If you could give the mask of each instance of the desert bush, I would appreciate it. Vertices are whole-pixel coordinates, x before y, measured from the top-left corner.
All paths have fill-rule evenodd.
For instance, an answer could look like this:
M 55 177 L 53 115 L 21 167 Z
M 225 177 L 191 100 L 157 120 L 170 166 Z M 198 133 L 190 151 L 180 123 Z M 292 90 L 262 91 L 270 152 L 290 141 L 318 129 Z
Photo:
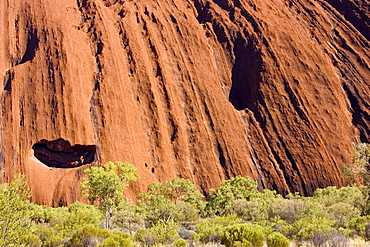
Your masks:
M 233 206 L 233 210 L 236 215 L 246 221 L 254 221 L 254 222 L 262 220 L 267 218 L 268 217 L 264 214 L 264 210 L 262 202 L 257 201 L 248 201 L 244 199 L 240 199 L 242 200 L 238 200 L 234 201 Z
M 211 215 L 224 215 L 229 214 L 233 212 L 233 205 L 236 200 L 245 200 L 250 201 L 256 194 L 260 193 L 257 189 L 257 183 L 251 179 L 247 177 L 238 176 L 227 180 L 222 181 L 220 186 L 216 189 L 212 189 L 208 198 L 208 202 L 206 207 L 206 211 Z
M 138 195 L 138 204 L 142 210 L 145 217 L 145 219 L 149 227 L 160 221 L 166 223 L 170 221 L 181 222 L 185 221 L 187 222 L 196 220 L 204 210 L 204 206 L 203 195 L 197 190 L 195 185 L 190 180 L 178 178 L 170 180 L 161 183 L 153 183 L 148 186 L 147 192 Z
M 104 239 L 108 238 L 111 236 L 109 231 L 108 230 L 97 227 L 94 225 L 84 225 L 77 229 L 71 237 L 66 243 L 65 247 L 78 247 L 91 246 L 95 246 L 98 244 L 102 243 Z
M 187 245 L 187 241 L 184 239 L 179 239 L 173 242 L 173 246 L 178 247 L 186 247 Z
M 324 232 L 320 231 L 315 231 L 312 237 L 309 241 L 310 242 L 315 246 L 320 246 L 341 247 L 347 247 L 348 245 L 348 238 L 344 233 L 337 231 L 334 230 L 330 231 Z
M 289 223 L 290 224 L 306 216 L 306 213 L 309 207 L 309 203 L 307 201 L 300 199 L 292 199 L 277 198 L 273 199 L 269 209 L 269 219 L 277 217 Z
M 141 228 L 137 230 L 134 236 L 134 240 L 140 243 L 144 246 L 152 246 L 156 244 L 158 242 L 155 235 L 154 234 L 152 229 Z
M 334 224 L 333 221 L 331 221 L 325 218 L 321 218 L 311 217 L 309 216 L 307 217 L 297 221 L 292 224 L 294 230 L 294 234 L 290 237 L 292 238 L 301 241 L 306 241 L 312 239 L 313 236 L 318 232 L 324 233 L 329 232 L 335 231 L 335 229 L 331 226 Z
M 99 247 L 122 247 L 120 246 L 129 247 L 133 247 L 134 245 L 129 235 L 123 233 L 118 231 L 114 231 L 116 232 L 110 232 L 110 236 L 104 240 L 101 244 L 97 245 Z
M 223 231 L 220 238 L 222 245 L 223 243 L 226 247 L 239 246 L 245 246 L 262 247 L 264 243 L 265 237 L 264 230 L 262 226 L 247 223 L 245 224 L 239 224 L 226 227 Z
M 18 245 L 21 244 L 20 240 L 20 236 L 26 235 L 30 232 L 31 224 L 30 224 L 32 213 L 31 207 L 29 202 L 30 192 L 26 184 L 25 175 L 17 175 L 9 184 L 0 184 L 0 246 Z
M 56 232 L 55 232 L 53 228 L 49 228 L 49 227 L 45 225 L 40 225 L 42 226 L 37 226 L 34 231 L 34 234 L 37 235 L 42 242 L 42 246 L 45 247 L 54 247 L 61 246 L 63 241 L 66 239 L 64 238 Z
M 31 233 L 31 234 L 24 235 L 20 237 L 20 241 L 22 244 L 22 246 L 35 247 L 40 247 L 42 246 L 42 242 L 40 238 L 36 235 Z
M 194 236 L 195 239 L 205 244 L 219 242 L 220 240 L 220 236 L 223 229 L 222 225 L 206 220 L 205 220 L 200 223 L 196 225 L 196 232 Z
M 370 224 L 370 216 L 366 215 L 368 216 L 358 216 L 351 219 L 346 225 L 349 229 L 353 231 L 355 233 L 352 235 L 356 235 L 366 239 L 369 239 L 370 237 L 370 232 L 368 232 Z
M 338 189 L 333 186 L 328 186 L 330 187 L 316 189 L 312 198 L 315 201 L 321 204 L 325 207 L 329 207 L 335 204 L 340 203 L 347 203 L 360 210 L 360 213 L 364 213 L 366 208 L 366 198 L 362 190 L 358 187 L 351 186 L 343 187 Z
M 274 232 L 270 234 L 267 239 L 267 246 L 270 247 L 289 247 L 289 240 L 282 234 L 278 232 Z
M 167 223 L 159 222 L 152 227 L 153 232 L 158 242 L 158 243 L 165 244 L 170 244 L 174 242 L 176 240 L 180 238 L 180 237 L 177 231 L 178 224 L 172 221 L 171 221 Z
M 119 206 L 117 211 L 113 214 L 112 220 L 112 224 L 113 228 L 118 228 L 122 231 L 123 231 L 132 235 L 132 234 L 140 228 L 144 227 L 144 219 L 140 213 L 137 210 L 136 206 L 128 203 L 124 203 Z
M 335 220 L 336 223 L 338 227 L 343 227 L 353 218 L 360 216 L 360 210 L 349 203 L 340 202 L 335 204 L 334 204 L 327 208 L 328 216 L 330 220 Z
M 139 229 L 135 234 L 134 239 L 139 242 L 146 246 L 150 246 L 158 244 L 164 244 L 166 245 L 171 244 L 178 239 L 180 239 L 180 237 L 177 231 L 178 224 L 172 221 L 170 221 L 166 223 L 162 222 L 158 222 L 149 229 Z
M 220 225 L 223 227 L 230 226 L 228 225 L 233 225 L 245 222 L 235 214 L 227 214 L 229 215 L 221 216 L 214 216 L 210 218 L 208 218 L 208 221 L 212 222 L 214 224 Z

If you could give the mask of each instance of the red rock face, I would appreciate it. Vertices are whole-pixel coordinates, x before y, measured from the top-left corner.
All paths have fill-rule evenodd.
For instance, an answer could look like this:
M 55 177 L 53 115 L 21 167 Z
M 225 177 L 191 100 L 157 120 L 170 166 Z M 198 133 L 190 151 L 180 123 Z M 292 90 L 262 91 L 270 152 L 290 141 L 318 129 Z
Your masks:
M 80 198 L 79 183 L 84 170 L 93 159 L 92 165 L 118 160 L 135 164 L 141 177 L 140 181 L 129 189 L 132 194 L 143 191 L 150 182 L 166 180 L 178 176 L 191 179 L 204 191 L 219 185 L 220 181 L 236 175 L 250 176 L 258 181 L 260 187 L 274 189 L 281 193 L 297 191 L 308 195 L 317 187 L 346 184 L 340 167 L 351 161 L 352 142 L 370 140 L 369 1 L 307 0 L 192 0 L 185 1 L 113 0 L 27 0 L 21 1 L 9 0 L 0 2 L 0 70 L 4 77 L 1 92 L 1 123 L 0 135 L 1 167 L 4 172 L 3 181 L 7 181 L 20 172 L 26 173 L 35 202 L 55 206 L 68 204 Z M 65 164 L 77 162 L 76 167 L 60 168 L 36 157 L 40 152 L 52 160 L 56 159 Z M 94 148 L 94 154 L 87 163 L 83 148 Z M 60 151 L 54 144 L 60 138 L 66 141 Z M 57 154 L 53 152 L 67 152 L 68 156 Z

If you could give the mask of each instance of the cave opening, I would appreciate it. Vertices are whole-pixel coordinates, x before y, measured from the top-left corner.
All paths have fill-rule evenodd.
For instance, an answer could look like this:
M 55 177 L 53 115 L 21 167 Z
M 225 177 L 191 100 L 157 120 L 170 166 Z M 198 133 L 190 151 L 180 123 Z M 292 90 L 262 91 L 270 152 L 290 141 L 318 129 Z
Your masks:
M 58 168 L 73 168 L 92 163 L 95 159 L 96 149 L 96 145 L 83 145 L 77 144 L 72 146 L 68 140 L 64 140 L 63 137 L 55 140 L 50 141 L 43 139 L 33 145 L 32 148 L 34 152 L 34 156 L 42 163 L 49 167 Z

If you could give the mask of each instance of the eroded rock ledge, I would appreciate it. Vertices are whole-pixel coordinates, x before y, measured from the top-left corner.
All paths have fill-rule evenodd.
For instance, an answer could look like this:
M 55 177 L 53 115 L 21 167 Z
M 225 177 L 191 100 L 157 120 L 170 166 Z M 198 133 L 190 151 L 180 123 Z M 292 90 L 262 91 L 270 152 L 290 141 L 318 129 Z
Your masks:
M 96 145 L 81 145 L 77 144 L 72 147 L 68 140 L 64 140 L 63 138 L 60 138 L 52 141 L 50 141 L 43 139 L 33 145 L 34 155 L 35 157 L 47 166 L 57 168 L 72 168 L 82 166 L 82 165 L 92 163 L 94 159 L 96 151 Z

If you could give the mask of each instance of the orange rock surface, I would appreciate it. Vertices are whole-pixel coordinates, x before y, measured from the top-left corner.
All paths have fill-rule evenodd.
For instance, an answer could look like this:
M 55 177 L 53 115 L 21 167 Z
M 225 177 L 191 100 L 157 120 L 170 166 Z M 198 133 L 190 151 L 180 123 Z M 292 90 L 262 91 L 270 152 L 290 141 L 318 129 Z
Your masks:
M 87 164 L 86 158 L 95 156 L 94 165 L 116 160 L 133 163 L 138 169 L 141 179 L 129 189 L 131 195 L 143 191 L 150 182 L 166 180 L 177 176 L 190 179 L 204 192 L 219 185 L 220 181 L 236 175 L 250 176 L 258 181 L 259 187 L 274 189 L 283 194 L 296 191 L 309 195 L 316 188 L 331 185 L 345 185 L 341 167 L 350 162 L 353 142 L 368 142 L 370 138 L 370 86 L 369 0 L 363 0 L 141 0 L 5 0 L 0 2 L 0 70 L 2 74 L 0 138 L 1 168 L 4 172 L 2 182 L 8 181 L 18 172 L 26 173 L 31 189 L 34 202 L 53 206 L 64 205 L 80 199 L 79 183 Z M 56 165 L 57 160 L 63 163 L 64 169 Z M 94 151 L 85 156 L 87 148 Z M 43 163 L 36 156 L 43 157 Z

